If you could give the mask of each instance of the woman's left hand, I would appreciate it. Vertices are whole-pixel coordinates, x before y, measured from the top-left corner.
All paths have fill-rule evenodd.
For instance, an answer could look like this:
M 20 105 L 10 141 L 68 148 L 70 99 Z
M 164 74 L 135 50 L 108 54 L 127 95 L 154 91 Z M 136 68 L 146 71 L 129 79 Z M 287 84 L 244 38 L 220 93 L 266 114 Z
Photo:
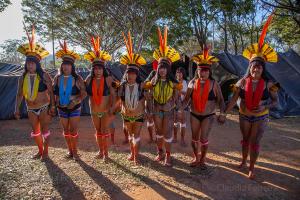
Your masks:
M 51 106 L 48 112 L 49 115 L 54 116 L 56 115 L 56 110 L 55 106 Z
M 217 119 L 218 123 L 220 124 L 224 124 L 226 120 L 226 116 L 224 115 L 219 115 Z
M 68 106 L 67 108 L 70 109 L 74 108 L 75 104 L 74 101 L 71 101 Z

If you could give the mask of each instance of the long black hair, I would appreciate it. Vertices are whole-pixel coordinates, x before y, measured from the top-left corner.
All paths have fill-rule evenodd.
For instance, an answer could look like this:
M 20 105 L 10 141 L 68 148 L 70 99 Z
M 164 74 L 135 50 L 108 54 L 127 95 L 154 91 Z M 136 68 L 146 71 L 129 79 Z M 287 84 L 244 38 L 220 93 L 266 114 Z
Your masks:
M 90 74 L 91 80 L 95 77 L 94 71 L 96 67 L 102 68 L 103 70 L 103 75 L 105 78 L 109 76 L 110 74 L 103 64 L 100 64 L 96 63 L 98 64 L 93 64 L 92 67 Z
M 186 80 L 186 70 L 182 67 L 180 67 L 176 69 L 176 74 L 178 70 L 180 73 L 182 73 L 183 77 L 183 80 Z M 176 76 L 176 78 L 177 78 L 177 77 Z
M 136 78 L 136 83 L 140 84 L 142 81 L 141 76 L 140 78 L 140 73 L 138 69 L 131 68 L 127 68 L 129 69 L 126 69 L 123 76 L 121 80 L 121 85 L 123 85 L 127 83 L 127 79 L 128 75 L 129 72 L 133 72 L 136 73 L 137 77 Z
M 255 65 L 258 64 L 262 66 L 263 70 L 261 77 L 265 80 L 266 80 L 266 81 L 270 79 L 267 77 L 266 70 L 266 66 L 265 68 L 266 63 L 261 59 L 256 59 L 251 61 L 250 60 L 248 67 L 244 76 L 244 78 L 246 78 L 250 76 L 250 68 Z
M 152 80 L 153 82 L 154 87 L 158 82 L 160 80 L 159 69 L 161 68 L 165 68 L 167 69 L 167 73 L 166 78 L 168 85 L 170 80 L 171 81 L 174 83 L 178 83 L 178 81 L 177 81 L 172 73 L 171 68 L 171 63 L 169 61 L 165 61 L 163 60 L 159 62 L 157 70 L 155 75 Z
M 30 61 L 35 63 L 36 65 L 36 72 L 39 76 L 41 80 L 43 80 L 43 76 L 45 72 L 42 68 L 39 60 L 37 60 L 39 59 L 33 56 L 29 56 L 27 57 L 26 58 L 26 59 L 24 67 L 24 71 L 22 75 L 23 77 L 24 78 L 28 71 L 27 67 L 27 63 L 30 62 Z
M 77 80 L 79 76 L 76 71 L 75 66 L 76 65 L 72 62 L 68 61 L 63 61 L 60 68 L 60 74 L 63 75 L 63 70 L 62 66 L 65 64 L 70 64 L 72 67 L 71 71 L 71 75 L 74 77 L 75 81 Z

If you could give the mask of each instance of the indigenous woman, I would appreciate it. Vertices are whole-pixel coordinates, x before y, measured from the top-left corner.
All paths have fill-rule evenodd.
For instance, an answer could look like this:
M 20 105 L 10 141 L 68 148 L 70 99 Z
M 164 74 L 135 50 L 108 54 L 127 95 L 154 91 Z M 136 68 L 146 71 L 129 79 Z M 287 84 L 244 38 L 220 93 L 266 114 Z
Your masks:
M 153 103 L 152 112 L 156 130 L 158 155 L 154 160 L 160 161 L 164 159 L 164 166 L 171 166 L 171 145 L 173 138 L 174 111 L 175 106 L 180 104 L 178 96 L 178 91 L 180 88 L 175 79 L 171 74 L 171 67 L 172 63 L 180 59 L 179 53 L 174 49 L 168 46 L 167 45 L 167 27 L 165 27 L 164 34 L 164 39 L 158 27 L 158 33 L 160 44 L 159 48 L 154 51 L 153 56 L 158 62 L 158 68 L 155 75 L 152 79 L 150 83 L 146 83 L 152 87 L 153 99 Z M 164 155 L 163 147 L 165 147 L 166 152 Z
M 25 66 L 25 70 L 22 76 L 20 77 L 18 85 L 18 90 L 16 98 L 15 115 L 16 119 L 20 119 L 20 105 L 24 96 L 27 106 L 28 116 L 32 129 L 31 136 L 35 141 L 38 147 L 38 153 L 33 156 L 34 159 L 40 158 L 45 159 L 48 155 L 48 148 L 50 132 L 49 129 L 49 124 L 51 120 L 51 115 L 55 115 L 55 104 L 53 96 L 52 81 L 48 73 L 43 70 L 40 63 L 42 59 L 49 55 L 48 51 L 43 48 L 40 44 L 36 44 L 35 41 L 34 27 L 32 27 L 32 36 L 30 37 L 27 31 L 27 35 L 29 43 L 22 45 L 18 48 L 18 51 L 26 56 Z
M 260 141 L 264 133 L 268 119 L 269 113 L 269 109 L 277 105 L 277 92 L 278 88 L 266 76 L 266 70 L 265 68 L 266 62 L 277 62 L 277 55 L 273 48 L 271 48 L 268 44 L 264 43 L 264 38 L 266 34 L 268 26 L 270 23 L 272 18 L 272 14 L 268 19 L 264 27 L 258 43 L 253 44 L 244 50 L 243 56 L 249 59 L 249 66 L 244 77 L 237 82 L 235 86 L 235 91 L 225 111 L 227 113 L 233 108 L 238 99 L 240 100 L 239 111 L 240 128 L 242 135 L 241 146 L 242 144 L 242 161 L 239 167 L 243 167 L 246 166 L 248 154 L 250 150 L 250 160 L 249 173 L 248 175 L 250 179 L 254 179 L 254 166 L 258 157 L 259 153 Z
M 209 142 L 208 138 L 216 113 L 216 108 L 218 104 L 221 113 L 223 113 L 225 108 L 224 102 L 220 87 L 218 83 L 212 78 L 211 65 L 219 60 L 213 56 L 209 56 L 209 48 L 203 47 L 203 54 L 199 54 L 192 57 L 192 58 L 197 64 L 197 68 L 195 72 L 195 76 L 189 83 L 187 93 L 183 105 L 186 106 L 190 99 L 191 100 L 190 119 L 191 126 L 192 132 L 192 141 L 191 143 L 193 151 L 194 158 L 190 166 L 193 167 L 200 166 L 201 169 L 206 169 L 205 160 Z M 201 147 L 201 152 L 200 157 L 198 151 L 200 145 Z
M 175 116 L 174 125 L 174 138 L 173 142 L 176 143 L 177 141 L 177 135 L 178 127 L 181 137 L 181 144 L 182 146 L 186 146 L 185 139 L 184 140 L 186 125 L 186 115 L 185 111 L 181 112 L 176 112 Z M 176 71 L 176 80 L 182 85 L 182 89 L 179 93 L 180 97 L 180 100 L 183 101 L 185 97 L 187 89 L 187 83 L 185 79 L 186 77 L 185 69 L 183 67 L 179 67 Z
M 79 59 L 81 57 L 76 53 L 68 49 L 65 40 L 64 43 L 60 43 L 61 49 L 56 53 L 56 57 L 62 59 L 62 63 L 60 69 L 60 73 L 55 77 L 54 82 L 54 93 L 56 98 L 56 102 L 58 109 L 58 113 L 63 130 L 63 134 L 66 141 L 68 147 L 68 151 L 67 158 L 73 158 L 74 160 L 78 160 L 77 146 L 78 134 L 78 127 L 80 119 L 81 108 L 81 104 L 82 100 L 86 97 L 86 93 L 85 89 L 84 82 L 81 76 L 76 73 L 74 64 L 75 60 Z
M 92 68 L 90 76 L 87 77 L 86 82 L 86 88 L 87 92 L 90 97 L 89 102 L 91 111 L 91 115 L 94 126 L 96 133 L 95 132 L 96 141 L 99 147 L 99 151 L 96 156 L 96 158 L 101 159 L 108 160 L 108 147 L 110 135 L 109 128 L 111 121 L 111 116 L 113 112 L 113 106 L 115 106 L 115 90 L 112 86 L 113 78 L 110 76 L 105 68 L 105 62 L 111 60 L 111 57 L 106 51 L 100 50 L 100 38 L 96 37 L 91 39 L 93 50 L 85 54 L 84 58 L 88 60 L 92 63 Z
M 138 54 L 134 54 L 130 32 L 128 32 L 128 38 L 125 37 L 124 32 L 123 35 L 126 46 L 127 52 L 128 53 L 120 58 L 120 63 L 128 66 L 124 74 L 123 79 L 120 86 L 118 91 L 118 95 L 121 101 L 121 113 L 124 123 L 126 129 L 128 133 L 128 138 L 131 152 L 127 160 L 133 161 L 135 165 L 138 164 L 138 158 L 140 139 L 140 134 L 144 120 L 145 100 L 143 88 L 145 84 L 141 80 L 139 74 L 139 67 L 147 63 L 144 58 Z

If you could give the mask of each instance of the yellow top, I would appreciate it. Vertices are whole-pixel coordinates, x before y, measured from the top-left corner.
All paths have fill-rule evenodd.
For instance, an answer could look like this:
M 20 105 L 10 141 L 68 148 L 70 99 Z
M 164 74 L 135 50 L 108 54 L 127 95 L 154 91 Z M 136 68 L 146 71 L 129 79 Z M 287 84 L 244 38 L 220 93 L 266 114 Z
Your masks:
M 168 82 L 170 83 L 165 83 L 163 87 L 162 85 L 162 81 L 160 79 L 159 82 L 154 86 L 153 91 L 153 96 L 156 101 L 160 104 L 164 104 L 172 97 L 173 93 L 173 82 L 171 81 Z
M 36 99 L 38 92 L 40 77 L 36 74 L 35 73 L 35 78 L 33 84 L 33 89 L 32 86 L 29 75 L 27 73 L 24 78 L 23 85 L 23 94 L 26 100 L 30 101 L 34 101 Z

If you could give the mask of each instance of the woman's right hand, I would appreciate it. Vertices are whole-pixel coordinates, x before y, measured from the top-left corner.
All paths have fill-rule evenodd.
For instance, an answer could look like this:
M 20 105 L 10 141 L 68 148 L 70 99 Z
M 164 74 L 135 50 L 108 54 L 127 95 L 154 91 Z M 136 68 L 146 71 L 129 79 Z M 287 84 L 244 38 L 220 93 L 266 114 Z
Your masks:
M 20 115 L 19 111 L 15 111 L 14 113 L 14 117 L 18 120 L 20 119 Z

